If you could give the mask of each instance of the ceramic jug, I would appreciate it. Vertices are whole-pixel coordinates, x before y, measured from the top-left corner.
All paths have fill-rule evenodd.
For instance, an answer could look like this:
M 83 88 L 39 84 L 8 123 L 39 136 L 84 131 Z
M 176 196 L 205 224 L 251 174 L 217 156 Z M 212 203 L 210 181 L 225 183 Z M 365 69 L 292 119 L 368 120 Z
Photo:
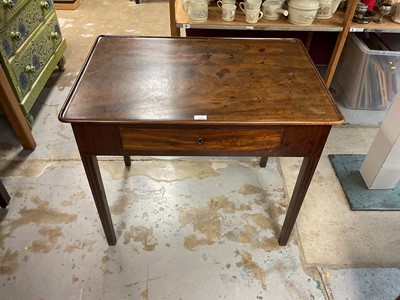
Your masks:
M 183 0 L 182 5 L 183 5 L 183 9 L 187 12 L 188 15 L 190 20 L 194 22 L 203 22 L 207 21 L 208 17 L 208 4 L 207 0 Z
M 277 20 L 282 16 L 280 15 L 288 16 L 288 11 L 282 8 L 282 2 L 273 0 L 267 0 L 269 1 L 265 1 L 262 5 L 262 11 L 265 19 L 272 20 Z

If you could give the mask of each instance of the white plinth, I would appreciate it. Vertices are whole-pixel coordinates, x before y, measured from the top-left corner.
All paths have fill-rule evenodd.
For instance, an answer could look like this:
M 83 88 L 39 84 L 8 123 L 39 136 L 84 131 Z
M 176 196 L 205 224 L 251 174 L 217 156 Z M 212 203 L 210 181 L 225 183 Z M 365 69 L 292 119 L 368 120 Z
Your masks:
M 359 171 L 366 184 L 369 189 L 392 189 L 396 186 L 400 179 L 400 93 L 398 93 L 394 99 L 392 104 L 373 142 Z

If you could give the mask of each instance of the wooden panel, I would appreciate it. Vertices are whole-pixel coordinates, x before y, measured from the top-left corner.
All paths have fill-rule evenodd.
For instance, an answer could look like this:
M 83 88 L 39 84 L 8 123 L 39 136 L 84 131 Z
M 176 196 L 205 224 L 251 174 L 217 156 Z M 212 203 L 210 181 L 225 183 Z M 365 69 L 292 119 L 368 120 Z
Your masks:
M 122 149 L 127 151 L 148 150 L 146 151 L 161 150 L 220 150 L 239 151 L 268 150 L 278 148 L 281 144 L 284 130 L 234 130 L 212 129 L 190 129 L 186 130 L 174 129 L 143 129 L 121 128 L 120 130 L 122 145 Z
M 273 132 L 282 132 L 282 140 L 279 147 L 274 147 L 270 144 L 263 145 L 262 140 L 256 145 L 260 146 L 264 146 L 268 149 L 256 149 L 251 145 L 248 150 L 243 147 L 235 150 L 227 149 L 215 149 L 198 147 L 197 142 L 197 136 L 193 134 L 189 134 L 196 144 L 190 149 L 165 148 L 161 147 L 151 150 L 140 146 L 141 151 L 136 149 L 132 150 L 122 149 L 121 127 L 128 131 L 134 131 L 143 129 L 143 136 L 151 142 L 152 137 L 149 136 L 149 128 L 153 133 L 161 129 L 159 128 L 139 127 L 135 128 L 126 126 L 106 124 L 72 124 L 75 136 L 80 152 L 84 154 L 111 155 L 146 155 L 171 156 L 175 155 L 182 156 L 188 155 L 201 156 L 277 156 L 285 157 L 290 156 L 319 156 L 330 130 L 330 126 L 281 126 L 264 128 L 244 127 L 229 128 L 225 126 L 216 126 L 212 129 L 228 132 L 252 132 L 256 136 L 261 136 L 262 132 L 272 133 Z M 187 132 L 192 130 L 189 126 L 183 131 L 176 127 L 166 127 L 162 128 L 167 132 L 178 132 L 180 139 Z M 204 126 L 203 128 L 196 128 L 196 132 L 205 130 Z M 125 139 L 129 140 L 129 134 Z
M 67 0 L 65 1 L 55 1 L 54 4 L 54 8 L 57 10 L 73 10 L 77 9 L 80 5 L 82 1 L 80 0 L 70 0 L 72 1 Z
M 36 143 L 20 108 L 17 100 L 8 81 L 5 73 L 3 69 L 4 68 L 0 68 L 0 106 L 5 114 L 11 125 L 19 141 L 25 150 L 34 150 L 36 146 Z
M 91 63 L 84 68 L 61 113 L 61 120 L 68 122 L 113 122 L 117 121 L 127 124 L 140 124 L 144 125 L 157 124 L 213 125 L 217 124 L 238 125 L 242 124 L 261 125 L 281 125 L 289 123 L 293 125 L 314 125 L 339 124 L 343 123 L 343 118 L 338 110 L 301 42 L 293 39 L 214 39 L 210 39 L 118 37 L 102 36 L 97 41 L 88 59 Z M 195 120 L 195 115 L 205 115 L 206 120 Z M 64 109 L 68 106 L 68 112 Z

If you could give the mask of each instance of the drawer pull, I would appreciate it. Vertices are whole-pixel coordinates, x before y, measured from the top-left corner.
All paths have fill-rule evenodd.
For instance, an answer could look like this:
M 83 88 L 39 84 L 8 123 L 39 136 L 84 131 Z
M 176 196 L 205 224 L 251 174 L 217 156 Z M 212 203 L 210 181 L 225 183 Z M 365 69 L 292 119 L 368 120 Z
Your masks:
M 40 3 L 41 8 L 48 10 L 50 7 L 48 3 L 49 2 L 43 1 L 41 2 Z
M 20 32 L 11 32 L 11 38 L 18 41 L 22 39 L 22 36 Z
M 58 32 L 51 32 L 51 38 L 55 39 L 55 40 L 59 39 L 60 36 Z
M 10 9 L 13 8 L 14 4 L 12 1 L 13 0 L 5 0 L 1 1 L 3 2 L 3 7 Z
M 32 74 L 35 73 L 36 69 L 35 66 L 31 65 L 29 65 L 25 67 L 25 72 L 28 73 Z
M 198 139 L 197 137 L 197 144 L 202 145 L 203 144 L 203 140 L 200 136 Z

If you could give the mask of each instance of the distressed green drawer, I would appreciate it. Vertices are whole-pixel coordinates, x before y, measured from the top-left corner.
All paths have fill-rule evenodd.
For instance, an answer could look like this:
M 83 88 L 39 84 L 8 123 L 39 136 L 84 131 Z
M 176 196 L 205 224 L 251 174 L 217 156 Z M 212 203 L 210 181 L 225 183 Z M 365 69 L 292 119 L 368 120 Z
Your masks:
M 0 51 L 4 60 L 10 58 L 16 51 L 29 37 L 34 31 L 45 19 L 47 15 L 51 12 L 52 4 L 51 0 L 32 0 L 23 7 L 8 23 L 0 27 L 1 44 Z
M 4 23 L 9 21 L 21 8 L 21 7 L 25 5 L 29 0 L 1 0 L 0 11 L 0 21 Z
M 17 92 L 20 98 L 23 98 L 42 71 L 46 64 L 53 54 L 62 40 L 62 37 L 56 14 L 54 12 L 45 24 L 41 27 L 39 32 L 35 36 L 35 38 L 23 47 L 18 53 L 11 64 L 11 68 L 14 76 L 18 84 Z

